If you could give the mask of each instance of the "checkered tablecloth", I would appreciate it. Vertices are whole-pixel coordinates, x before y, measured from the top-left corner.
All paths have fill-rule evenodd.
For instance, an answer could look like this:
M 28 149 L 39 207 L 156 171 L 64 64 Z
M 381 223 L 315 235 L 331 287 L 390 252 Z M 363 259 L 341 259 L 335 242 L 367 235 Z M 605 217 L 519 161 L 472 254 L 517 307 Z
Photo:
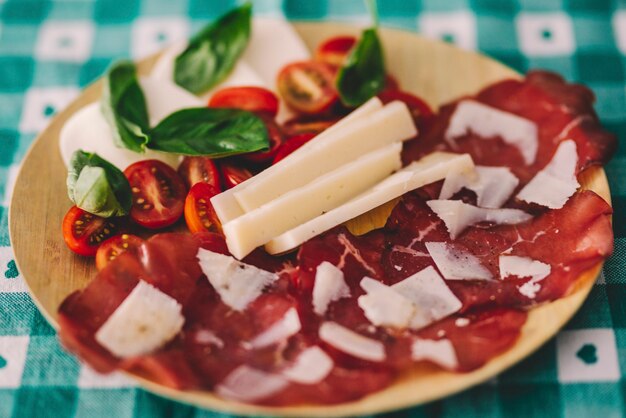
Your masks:
M 71 101 L 84 86 L 99 76 L 113 59 L 146 56 L 172 41 L 180 39 L 231 7 L 236 2 L 224 0 L 0 0 L 0 417 L 159 417 L 224 416 L 159 398 L 140 389 L 123 376 L 100 377 L 61 350 L 54 332 L 35 308 L 17 271 L 8 237 L 7 214 L 12 186 L 20 163 L 29 145 L 57 111 Z M 594 0 L 378 0 L 382 25 L 407 29 L 452 42 L 464 48 L 480 50 L 520 71 L 536 67 L 551 69 L 590 86 L 598 97 L 597 110 L 605 125 L 619 135 L 622 142 L 626 137 L 626 57 L 626 2 Z M 444 400 L 392 414 L 405 417 L 593 417 L 604 418 L 625 416 L 626 406 L 626 190 L 626 151 L 622 145 L 607 169 L 615 210 L 615 254 L 606 264 L 604 272 L 583 308 L 561 333 L 530 358 L 489 383 Z M 362 0 L 256 0 L 254 4 L 257 14 L 285 14 L 289 19 L 365 22 L 368 18 Z

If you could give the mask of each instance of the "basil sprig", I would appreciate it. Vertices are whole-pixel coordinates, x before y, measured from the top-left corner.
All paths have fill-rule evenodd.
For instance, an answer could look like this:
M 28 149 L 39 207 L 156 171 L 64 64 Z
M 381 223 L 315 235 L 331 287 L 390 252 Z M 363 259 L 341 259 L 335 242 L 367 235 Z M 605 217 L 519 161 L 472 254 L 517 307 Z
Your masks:
M 155 150 L 190 155 L 209 155 L 213 157 L 221 157 L 267 149 L 269 145 L 269 138 L 267 129 L 262 119 L 253 113 L 244 110 L 223 108 L 193 108 L 180 110 L 168 116 L 153 129 L 148 147 Z
M 249 2 L 232 10 L 202 30 L 191 39 L 187 47 L 176 59 L 174 69 L 174 80 L 178 85 L 195 94 L 203 93 L 225 79 L 234 67 L 238 59 L 244 51 L 249 41 L 251 22 L 251 13 L 252 7 Z
M 104 117 L 112 128 L 114 141 L 118 147 L 126 148 L 138 152 L 143 152 L 148 139 L 149 121 L 145 98 L 137 78 L 135 65 L 128 61 L 122 61 L 113 64 L 105 76 L 103 92 L 101 99 L 101 107 Z
M 96 154 L 77 150 L 71 157 L 67 179 L 68 194 L 70 199 L 80 208 L 88 212 L 102 217 L 121 216 L 128 214 L 132 204 L 132 194 L 128 180 L 119 169 Z
M 364 30 L 360 39 L 347 58 L 345 63 L 339 71 L 337 78 L 336 85 L 341 101 L 346 105 L 352 107 L 359 106 L 380 92 L 385 87 L 385 70 L 383 50 L 375 27 Z

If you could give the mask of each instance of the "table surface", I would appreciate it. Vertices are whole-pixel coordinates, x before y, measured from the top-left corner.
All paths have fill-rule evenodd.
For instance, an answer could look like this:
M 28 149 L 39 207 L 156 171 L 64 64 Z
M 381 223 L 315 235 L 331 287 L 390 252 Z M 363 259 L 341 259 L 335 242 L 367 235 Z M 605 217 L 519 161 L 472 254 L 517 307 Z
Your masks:
M 51 117 L 118 58 L 142 58 L 169 43 L 183 38 L 234 5 L 236 1 L 218 0 L 6 0 L 0 2 L 0 417 L 101 417 L 221 417 L 225 415 L 172 402 L 147 393 L 122 376 L 99 376 L 62 351 L 53 330 L 37 311 L 16 268 L 8 236 L 7 217 L 12 185 L 26 150 Z M 522 72 L 532 68 L 547 68 L 588 85 L 597 95 L 596 108 L 605 126 L 622 138 L 626 135 L 626 82 L 626 2 L 595 0 L 383 0 L 378 2 L 382 25 L 416 31 L 431 37 L 444 39 L 464 48 L 482 51 Z M 527 360 L 488 383 L 444 400 L 391 414 L 404 417 L 532 417 L 623 417 L 626 413 L 626 311 L 626 220 L 623 215 L 626 199 L 626 151 L 622 145 L 606 169 L 613 194 L 615 242 L 615 252 L 583 308 L 558 336 Z M 362 0 L 254 0 L 255 12 L 262 15 L 284 14 L 294 20 L 337 20 L 361 24 L 369 22 Z

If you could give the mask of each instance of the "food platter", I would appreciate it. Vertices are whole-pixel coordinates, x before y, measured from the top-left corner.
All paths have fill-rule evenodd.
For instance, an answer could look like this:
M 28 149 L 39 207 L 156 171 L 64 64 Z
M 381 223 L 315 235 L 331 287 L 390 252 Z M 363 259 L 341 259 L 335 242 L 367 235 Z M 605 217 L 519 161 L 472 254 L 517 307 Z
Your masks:
M 96 272 L 92 260 L 76 256 L 67 249 L 60 232 L 63 216 L 72 203 L 66 198 L 65 168 L 58 150 L 59 133 L 66 120 L 79 109 L 99 99 L 101 83 L 97 82 L 85 90 L 82 95 L 54 119 L 46 130 L 38 137 L 26 156 L 16 182 L 10 210 L 10 231 L 17 264 L 40 311 L 53 326 L 57 327 L 56 312 L 61 301 L 71 292 L 86 285 Z M 135 376 L 146 389 L 163 396 L 183 402 L 239 414 L 305 416 L 339 416 L 375 413 L 423 403 L 452 394 L 487 380 L 528 356 L 554 335 L 573 315 L 585 300 L 601 268 L 600 264 L 581 275 L 569 296 L 532 310 L 515 346 L 476 371 L 464 374 L 445 372 L 428 365 L 417 366 L 388 388 L 358 401 L 332 406 L 303 406 L 280 408 L 261 407 L 223 400 L 207 392 L 183 392 L 164 387 Z M 493 60 L 475 53 L 463 51 L 445 43 L 429 40 L 410 33 L 397 30 L 383 29 L 381 33 L 388 67 L 403 88 L 424 98 L 434 107 L 464 95 L 474 93 L 486 85 L 506 78 L 519 77 L 514 71 Z M 340 34 L 358 34 L 357 28 L 335 23 L 298 23 L 294 26 L 310 49 L 326 38 Z M 352 233 L 363 233 L 383 224 L 393 205 L 388 204 L 349 222 Z M 584 172 L 579 179 L 584 188 L 593 190 L 610 202 L 608 185 L 603 169 L 593 168 Z M 145 74 L 155 62 L 155 56 L 138 63 L 139 72 Z

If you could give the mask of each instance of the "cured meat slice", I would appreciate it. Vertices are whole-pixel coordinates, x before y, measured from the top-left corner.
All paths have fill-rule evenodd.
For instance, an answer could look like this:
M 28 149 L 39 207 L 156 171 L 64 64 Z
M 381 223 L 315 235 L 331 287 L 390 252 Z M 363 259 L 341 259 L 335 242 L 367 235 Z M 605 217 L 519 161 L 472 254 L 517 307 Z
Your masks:
M 476 101 L 519 116 L 534 122 L 538 128 L 538 147 L 536 159 L 533 164 L 527 165 L 518 148 L 505 142 L 499 137 L 483 138 L 470 131 L 456 138 L 453 144 L 446 143 L 444 139 L 450 120 L 458 104 L 468 98 L 462 98 L 457 101 L 441 107 L 439 113 L 429 125 L 423 129 L 420 139 L 406 144 L 402 160 L 406 163 L 415 160 L 433 151 L 451 151 L 471 154 L 476 165 L 509 167 L 520 180 L 520 184 L 524 185 L 540 170 L 547 164 L 561 141 L 571 139 L 576 142 L 579 158 L 576 173 L 591 165 L 600 165 L 606 163 L 616 149 L 616 137 L 601 127 L 597 116 L 593 109 L 594 95 L 588 88 L 575 84 L 568 84 L 558 75 L 542 71 L 533 71 L 521 80 L 507 80 L 491 85 L 471 98 Z

